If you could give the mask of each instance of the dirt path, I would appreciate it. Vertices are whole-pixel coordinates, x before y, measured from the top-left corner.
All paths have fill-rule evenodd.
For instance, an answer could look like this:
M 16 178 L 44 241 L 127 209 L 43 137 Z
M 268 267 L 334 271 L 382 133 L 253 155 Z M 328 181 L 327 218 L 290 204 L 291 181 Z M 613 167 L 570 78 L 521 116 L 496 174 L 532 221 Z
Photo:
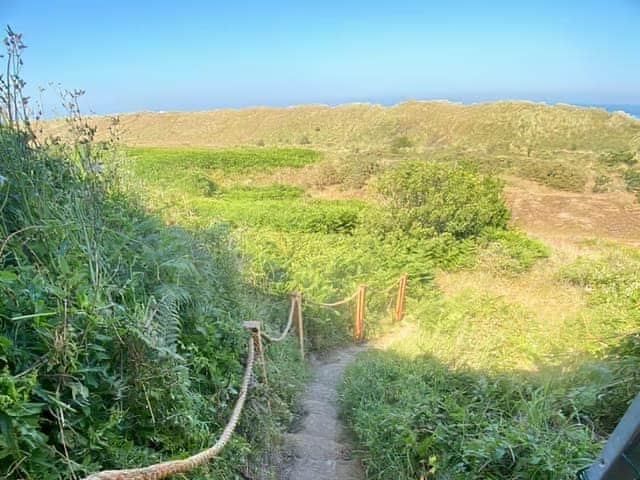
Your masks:
M 341 379 L 345 368 L 364 347 L 350 347 L 333 353 L 313 364 L 314 378 L 307 386 L 302 398 L 304 416 L 295 431 L 287 434 L 285 440 L 287 450 L 293 452 L 294 458 L 282 479 L 290 480 L 359 480 L 364 478 L 360 462 L 352 457 L 350 440 L 338 416 L 337 409 L 337 393 L 336 388 Z

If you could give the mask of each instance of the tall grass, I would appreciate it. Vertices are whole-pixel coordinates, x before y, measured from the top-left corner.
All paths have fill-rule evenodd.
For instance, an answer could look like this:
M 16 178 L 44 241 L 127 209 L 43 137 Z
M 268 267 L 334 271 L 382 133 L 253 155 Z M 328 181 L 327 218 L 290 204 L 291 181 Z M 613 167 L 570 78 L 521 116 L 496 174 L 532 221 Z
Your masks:
M 588 303 L 574 313 L 552 312 L 550 317 L 538 314 L 514 298 L 490 296 L 480 284 L 445 298 L 439 295 L 417 299 L 410 305 L 418 328 L 409 335 L 394 342 L 385 350 L 363 354 L 348 368 L 342 390 L 342 409 L 358 440 L 369 478 L 390 479 L 432 478 L 437 479 L 507 478 L 512 479 L 569 479 L 596 456 L 604 439 L 613 429 L 638 391 L 638 301 L 640 290 L 637 279 L 640 258 L 636 249 L 598 243 L 586 246 L 588 253 L 551 272 L 545 279 L 561 290 L 567 283 L 584 291 Z M 526 279 L 528 268 L 512 268 L 509 275 L 522 276 Z M 486 268 L 486 261 L 495 261 L 494 253 L 475 268 Z M 504 276 L 500 269 L 493 274 Z M 537 295 L 533 288 L 528 294 Z
M 277 327 L 286 314 L 286 299 L 267 298 L 263 292 L 241 284 L 239 257 L 224 225 L 190 233 L 179 227 L 168 227 L 144 210 L 136 198 L 122 188 L 110 151 L 83 146 L 32 146 L 29 135 L 13 128 L 0 126 L 1 219 L 0 224 L 0 355 L 0 469 L 10 478 L 76 478 L 101 469 L 139 466 L 192 453 L 210 444 L 219 434 L 237 394 L 246 354 L 247 335 L 241 321 L 258 318 Z M 269 349 L 275 361 L 269 398 L 274 411 L 269 417 L 262 416 L 264 389 L 253 389 L 251 406 L 246 412 L 238 433 L 220 459 L 200 469 L 196 478 L 234 478 L 239 470 L 246 471 L 249 454 L 259 455 L 261 443 L 271 442 L 278 422 L 290 421 L 292 404 L 305 370 L 297 366 L 297 353 L 288 345 Z

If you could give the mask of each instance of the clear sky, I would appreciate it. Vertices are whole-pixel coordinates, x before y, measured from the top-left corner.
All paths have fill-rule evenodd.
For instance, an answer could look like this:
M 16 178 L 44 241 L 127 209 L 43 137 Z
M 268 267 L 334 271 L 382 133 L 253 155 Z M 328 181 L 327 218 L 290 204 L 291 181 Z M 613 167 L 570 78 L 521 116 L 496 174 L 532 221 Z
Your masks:
M 24 75 L 31 88 L 52 82 L 88 91 L 82 106 L 98 113 L 140 110 L 200 110 L 224 107 L 360 101 L 390 103 L 405 99 L 448 99 L 467 102 L 506 98 L 589 104 L 620 103 L 640 104 L 640 0 L 522 0 L 356 1 L 340 0 L 296 1 L 100 0 L 0 0 L 0 22 L 24 33 L 26 45 Z

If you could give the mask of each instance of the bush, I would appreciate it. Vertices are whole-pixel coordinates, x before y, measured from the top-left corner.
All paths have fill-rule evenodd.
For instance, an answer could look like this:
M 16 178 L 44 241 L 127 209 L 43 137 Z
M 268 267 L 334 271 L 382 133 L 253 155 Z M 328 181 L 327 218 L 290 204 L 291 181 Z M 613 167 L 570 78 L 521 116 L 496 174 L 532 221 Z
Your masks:
M 624 172 L 624 177 L 627 187 L 628 191 L 635 193 L 640 202 L 640 170 L 629 169 Z
M 352 158 L 346 159 L 339 166 L 339 175 L 341 183 L 345 188 L 362 188 L 369 180 L 372 177 L 381 171 L 380 161 L 376 155 L 358 155 Z
M 601 161 L 606 164 L 611 166 L 615 166 L 621 164 L 629 166 L 635 165 L 637 162 L 637 160 L 635 152 L 627 151 L 616 151 L 612 152 L 607 152 L 601 155 Z
M 594 185 L 592 189 L 592 193 L 601 193 L 606 192 L 610 184 L 611 184 L 612 180 L 608 175 L 600 174 L 595 177 L 594 181 Z
M 483 236 L 482 240 L 487 242 L 479 256 L 482 263 L 483 268 L 496 270 L 507 273 L 521 273 L 530 269 L 538 259 L 548 258 L 550 251 L 544 244 L 537 240 L 533 239 L 518 231 L 512 230 L 490 229 Z
M 342 182 L 339 169 L 335 162 L 326 160 L 312 167 L 309 171 L 308 181 L 310 185 L 320 188 L 336 185 Z
M 582 192 L 586 184 L 587 178 L 584 171 L 557 160 L 545 159 L 539 158 L 522 164 L 515 172 L 520 176 L 534 180 L 553 188 L 570 191 Z
M 373 221 L 375 230 L 383 232 L 397 230 L 422 236 L 432 236 L 447 233 L 459 239 L 477 235 L 488 227 L 504 228 L 510 214 L 502 198 L 502 182 L 492 177 L 479 175 L 476 169 L 467 164 L 461 165 L 440 164 L 432 162 L 407 162 L 381 176 L 376 186 L 385 199 L 386 209 Z

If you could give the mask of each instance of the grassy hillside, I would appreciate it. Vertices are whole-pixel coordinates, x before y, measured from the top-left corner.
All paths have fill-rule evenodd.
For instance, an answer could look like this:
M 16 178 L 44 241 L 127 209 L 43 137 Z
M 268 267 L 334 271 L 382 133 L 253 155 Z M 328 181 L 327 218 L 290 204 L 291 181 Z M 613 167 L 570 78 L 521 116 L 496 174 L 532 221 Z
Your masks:
M 402 271 L 410 272 L 407 326 L 377 351 L 366 353 L 349 369 L 343 388 L 343 413 L 353 428 L 370 479 L 456 478 L 539 479 L 569 478 L 580 467 L 589 463 L 637 390 L 633 369 L 637 362 L 637 283 L 631 280 L 638 270 L 637 251 L 611 242 L 546 243 L 505 228 L 501 200 L 493 194 L 501 183 L 483 179 L 484 164 L 445 158 L 407 162 L 411 155 L 398 153 L 388 159 L 354 154 L 341 162 L 326 152 L 305 165 L 299 161 L 265 169 L 253 163 L 238 173 L 238 149 L 213 150 L 213 157 L 227 159 L 204 169 L 197 157 L 190 163 L 188 150 L 138 148 L 130 150 L 133 173 L 141 182 L 149 205 L 168 220 L 198 229 L 217 221 L 229 224 L 242 250 L 245 279 L 255 287 L 278 295 L 300 288 L 308 298 L 335 301 L 347 295 L 361 282 L 369 283 L 367 335 L 371 338 L 390 329 L 389 310 L 394 294 L 382 292 Z M 305 317 L 311 346 L 319 350 L 345 342 L 350 334 L 349 309 L 320 310 L 307 305 Z M 306 155 L 306 149 L 281 151 L 282 159 Z M 265 148 L 265 162 L 279 155 L 278 148 Z M 164 164 L 167 155 L 180 160 Z M 488 222 L 477 229 L 474 221 Z
M 322 150 L 378 150 L 392 147 L 414 149 L 419 152 L 446 149 L 451 149 L 484 153 L 521 153 L 556 150 L 589 151 L 626 150 L 640 146 L 640 121 L 622 113 L 609 113 L 604 110 L 563 105 L 551 106 L 529 102 L 497 102 L 466 105 L 442 101 L 420 102 L 412 101 L 389 107 L 367 104 L 348 104 L 335 107 L 312 105 L 283 108 L 260 107 L 235 110 L 219 110 L 199 112 L 140 112 L 120 115 L 123 142 L 129 145 L 146 146 L 202 146 L 225 147 L 256 145 L 260 146 L 309 145 Z M 98 125 L 98 138 L 107 138 L 109 118 L 94 117 L 90 120 Z M 61 134 L 65 132 L 64 122 L 58 120 L 45 123 L 46 132 Z
M 290 148 L 299 147 L 324 152 L 324 160 L 319 166 L 307 168 L 303 177 L 321 186 L 336 183 L 359 188 L 382 166 L 407 158 L 420 158 L 446 161 L 468 159 L 477 163 L 488 172 L 528 179 L 563 191 L 603 193 L 629 191 L 640 196 L 638 158 L 640 146 L 640 121 L 623 113 L 609 113 L 601 109 L 511 101 L 466 105 L 447 102 L 413 102 L 388 107 L 366 104 L 348 104 L 335 107 L 308 105 L 285 108 L 255 108 L 198 112 L 144 112 L 124 114 L 119 117 L 120 139 L 131 147 L 244 148 L 249 156 L 266 147 Z M 108 139 L 113 131 L 111 118 L 98 116 L 90 119 L 97 126 L 98 139 Z M 61 119 L 41 123 L 42 134 L 65 135 L 66 125 Z M 199 153 L 190 150 L 195 162 Z M 263 173 L 273 172 L 273 167 L 266 167 Z M 266 150 L 261 153 L 266 163 Z

